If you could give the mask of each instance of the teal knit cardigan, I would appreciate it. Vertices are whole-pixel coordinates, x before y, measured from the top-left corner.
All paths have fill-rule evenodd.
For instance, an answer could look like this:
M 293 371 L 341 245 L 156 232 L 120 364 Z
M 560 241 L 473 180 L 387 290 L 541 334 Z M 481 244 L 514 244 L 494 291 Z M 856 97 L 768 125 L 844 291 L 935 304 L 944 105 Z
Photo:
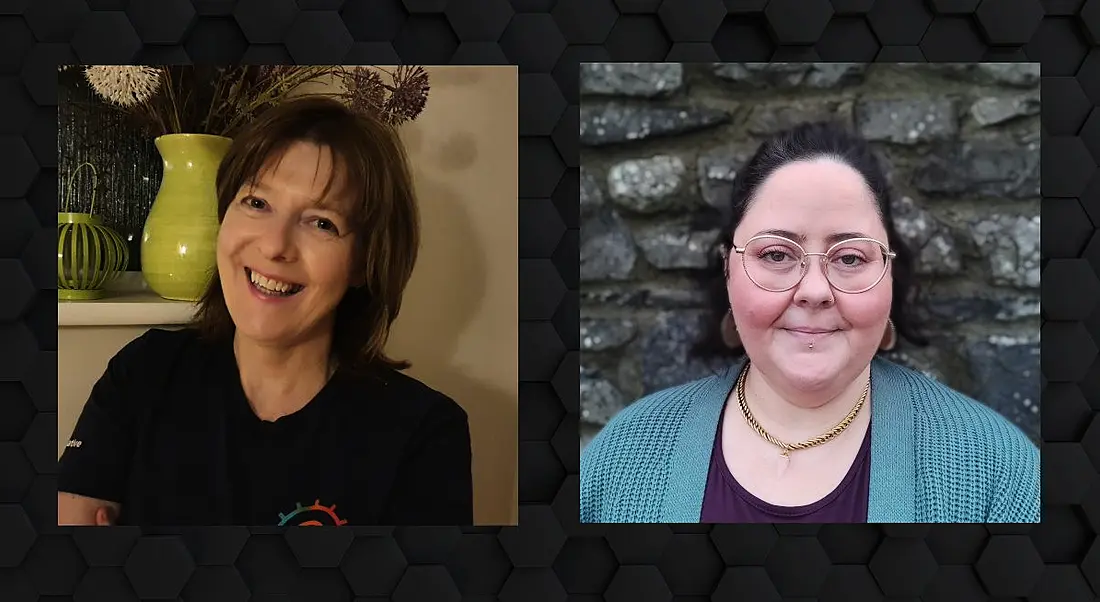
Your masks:
M 1040 461 L 1038 448 L 1013 424 L 992 409 L 910 369 L 877 357 L 871 363 L 871 465 L 868 522 L 881 523 L 1031 523 L 1040 521 Z M 581 523 L 699 523 L 709 463 L 721 412 L 742 367 L 740 362 L 720 374 L 661 391 L 642 398 L 619 413 L 583 451 L 580 472 L 580 503 Z

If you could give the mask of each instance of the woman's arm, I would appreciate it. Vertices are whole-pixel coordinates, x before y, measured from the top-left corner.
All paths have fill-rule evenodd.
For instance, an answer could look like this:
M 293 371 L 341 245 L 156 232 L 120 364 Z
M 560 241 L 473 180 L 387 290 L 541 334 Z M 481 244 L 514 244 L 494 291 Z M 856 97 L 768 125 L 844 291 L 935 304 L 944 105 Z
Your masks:
M 57 500 L 58 506 L 58 526 L 105 526 L 114 525 L 122 506 L 118 503 L 59 491 Z
M 993 502 L 986 523 L 1038 523 L 1041 519 L 1041 465 L 1039 448 L 1018 431 L 1012 429 L 1011 436 L 1002 437 L 999 445 L 994 447 L 998 456 L 996 463 L 1000 469 L 993 483 L 994 489 L 992 494 Z
M 466 412 L 452 400 L 434 406 L 424 418 L 420 427 L 410 438 L 404 460 L 398 470 L 387 511 L 381 518 L 381 523 L 393 525 L 420 525 L 465 526 L 473 524 L 472 465 L 471 441 Z
M 123 500 L 135 438 L 135 426 L 137 419 L 136 391 L 141 391 L 145 397 L 156 397 L 156 391 L 149 391 L 147 362 L 158 360 L 156 348 L 149 343 L 159 333 L 150 331 L 125 345 L 108 363 L 106 370 L 93 386 L 70 438 L 77 445 L 67 445 L 59 460 L 58 481 L 58 525 L 82 525 L 115 524 L 121 510 L 120 503 L 111 500 Z

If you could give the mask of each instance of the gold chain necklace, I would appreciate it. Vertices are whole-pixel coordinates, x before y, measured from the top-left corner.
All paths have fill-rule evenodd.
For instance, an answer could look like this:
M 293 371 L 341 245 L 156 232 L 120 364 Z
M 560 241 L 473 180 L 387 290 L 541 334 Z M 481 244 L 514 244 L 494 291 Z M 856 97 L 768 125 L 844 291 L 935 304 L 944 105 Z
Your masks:
M 745 382 L 748 371 L 748 363 L 741 372 L 736 385 L 737 398 L 741 410 L 748 424 L 763 438 L 780 449 L 780 459 L 779 474 L 781 475 L 789 463 L 791 451 L 805 449 L 820 445 L 831 440 L 841 433 L 850 425 L 865 403 L 869 392 L 870 378 L 865 385 L 861 397 L 844 419 L 824 434 L 796 443 L 788 443 L 781 441 L 770 434 L 760 425 L 751 412 L 748 407 L 745 395 Z

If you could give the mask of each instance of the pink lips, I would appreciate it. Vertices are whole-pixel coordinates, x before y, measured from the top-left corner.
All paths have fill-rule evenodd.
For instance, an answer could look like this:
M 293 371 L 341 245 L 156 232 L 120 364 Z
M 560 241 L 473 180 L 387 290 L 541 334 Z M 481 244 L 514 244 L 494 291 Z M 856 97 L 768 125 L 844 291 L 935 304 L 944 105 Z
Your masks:
M 813 344 L 831 338 L 831 335 L 839 331 L 837 330 L 829 330 L 805 328 L 788 328 L 784 330 L 798 342 L 799 345 L 811 345 L 811 350 Z

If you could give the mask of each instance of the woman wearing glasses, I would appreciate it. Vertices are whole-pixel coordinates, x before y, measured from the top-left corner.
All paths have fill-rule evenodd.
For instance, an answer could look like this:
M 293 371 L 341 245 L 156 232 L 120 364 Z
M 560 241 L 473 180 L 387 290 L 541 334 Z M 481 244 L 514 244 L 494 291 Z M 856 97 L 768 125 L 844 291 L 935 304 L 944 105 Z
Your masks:
M 586 448 L 581 463 L 581 521 L 590 522 L 732 523 L 737 522 L 1039 522 L 1039 450 L 1017 427 L 990 408 L 916 372 L 876 357 L 878 351 L 892 348 L 899 335 L 920 343 L 905 316 L 913 262 L 893 226 L 887 180 L 867 143 L 833 124 L 804 124 L 765 142 L 735 178 L 731 218 L 722 240 L 721 314 L 713 335 L 736 358 L 723 373 L 646 396 L 619 413 Z

